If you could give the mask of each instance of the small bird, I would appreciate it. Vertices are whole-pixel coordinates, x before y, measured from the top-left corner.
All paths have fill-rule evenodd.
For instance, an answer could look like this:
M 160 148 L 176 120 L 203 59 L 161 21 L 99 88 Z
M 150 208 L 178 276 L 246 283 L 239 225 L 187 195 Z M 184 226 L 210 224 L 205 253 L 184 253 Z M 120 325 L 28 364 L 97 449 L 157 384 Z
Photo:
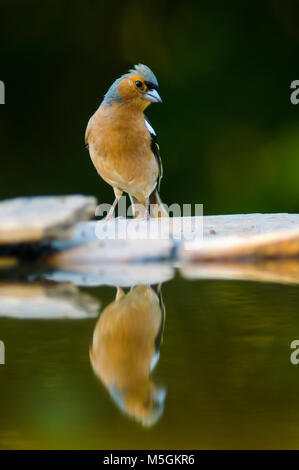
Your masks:
M 131 417 L 148 427 L 156 423 L 163 411 L 166 392 L 163 386 L 158 386 L 151 381 L 150 374 L 158 361 L 165 316 L 165 309 L 162 299 L 160 286 L 137 285 L 127 293 L 118 287 L 115 300 L 108 305 L 101 314 L 94 330 L 92 344 L 90 350 L 90 360 L 95 373 L 109 391 L 111 396 L 119 408 Z
M 116 80 L 110 87 L 98 109 L 90 119 L 87 126 L 85 140 L 93 163 L 100 176 L 113 187 L 115 199 L 106 219 L 113 217 L 115 208 L 124 191 L 129 194 L 133 209 L 133 215 L 144 218 L 169 216 L 161 201 L 158 192 L 162 175 L 162 165 L 155 131 L 144 114 L 145 109 L 153 102 L 163 102 L 158 92 L 158 81 L 150 68 L 140 63 Z

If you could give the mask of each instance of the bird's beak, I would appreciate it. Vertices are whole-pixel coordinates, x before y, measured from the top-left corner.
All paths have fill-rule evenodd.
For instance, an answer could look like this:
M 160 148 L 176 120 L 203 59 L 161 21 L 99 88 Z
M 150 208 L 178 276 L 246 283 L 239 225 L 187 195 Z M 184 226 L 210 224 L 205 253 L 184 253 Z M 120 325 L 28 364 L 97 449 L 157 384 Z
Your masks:
M 162 100 L 157 90 L 153 89 L 144 94 L 144 98 L 151 102 L 158 102 L 162 103 Z

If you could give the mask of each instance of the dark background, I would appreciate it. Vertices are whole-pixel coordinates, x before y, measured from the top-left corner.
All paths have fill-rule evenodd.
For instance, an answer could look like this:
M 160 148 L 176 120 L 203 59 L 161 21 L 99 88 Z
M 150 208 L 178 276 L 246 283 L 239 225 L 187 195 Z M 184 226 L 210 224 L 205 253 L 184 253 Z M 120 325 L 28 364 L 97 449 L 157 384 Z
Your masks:
M 98 106 L 109 85 L 136 63 L 142 62 L 150 66 L 159 79 L 163 105 L 152 105 L 147 113 L 158 135 L 164 167 L 161 194 L 166 203 L 203 203 L 205 214 L 259 211 L 298 212 L 299 180 L 299 107 L 290 103 L 290 83 L 299 77 L 299 39 L 298 2 L 288 0 L 248 1 L 217 0 L 213 1 L 110 1 L 72 0 L 32 1 L 0 0 L 0 37 L 1 61 L 0 78 L 6 85 L 6 104 L 0 107 L 1 122 L 0 131 L 1 152 L 0 199 L 22 195 L 83 193 L 96 195 L 103 202 L 113 202 L 113 190 L 99 178 L 84 147 L 84 134 L 88 119 Z

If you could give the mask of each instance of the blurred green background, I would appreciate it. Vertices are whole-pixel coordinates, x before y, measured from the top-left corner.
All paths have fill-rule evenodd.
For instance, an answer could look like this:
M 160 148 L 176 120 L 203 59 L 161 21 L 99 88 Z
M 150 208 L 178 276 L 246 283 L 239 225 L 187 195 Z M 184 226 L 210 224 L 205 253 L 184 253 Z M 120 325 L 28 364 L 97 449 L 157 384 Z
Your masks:
M 164 167 L 161 195 L 166 203 L 203 203 L 205 214 L 259 211 L 278 212 L 298 212 L 299 180 L 299 107 L 290 103 L 290 83 L 298 78 L 299 16 L 298 2 L 287 0 L 249 1 L 216 0 L 211 2 L 162 0 L 149 2 L 131 1 L 115 2 L 83 0 L 58 0 L 34 1 L 0 0 L 1 69 L 0 78 L 6 84 L 6 104 L 0 106 L 1 120 L 0 132 L 1 148 L 0 199 L 21 195 L 83 193 L 96 195 L 101 201 L 113 202 L 113 191 L 96 174 L 84 145 L 84 133 L 88 119 L 98 106 L 109 85 L 136 63 L 143 62 L 153 69 L 159 80 L 163 105 L 152 105 L 147 113 L 158 135 Z

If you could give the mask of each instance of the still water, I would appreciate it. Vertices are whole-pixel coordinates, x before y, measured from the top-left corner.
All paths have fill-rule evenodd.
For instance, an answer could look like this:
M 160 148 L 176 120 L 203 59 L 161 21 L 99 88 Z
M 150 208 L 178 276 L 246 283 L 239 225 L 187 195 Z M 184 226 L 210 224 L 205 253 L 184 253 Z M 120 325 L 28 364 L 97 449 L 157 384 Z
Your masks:
M 290 362 L 290 343 L 299 337 L 299 290 L 296 286 L 240 281 L 186 280 L 178 274 L 159 288 L 141 285 L 121 290 L 111 286 L 79 287 L 77 293 L 76 308 L 87 300 L 93 314 L 82 318 L 71 318 L 67 299 L 62 306 L 67 314 L 62 318 L 43 316 L 43 310 L 52 309 L 53 296 L 49 295 L 46 303 L 41 301 L 39 285 L 26 291 L 26 285 L 16 294 L 14 286 L 2 284 L 2 305 L 0 321 L 0 338 L 5 344 L 5 365 L 0 365 L 0 449 L 154 449 L 299 448 L 299 367 Z M 34 314 L 29 318 L 19 315 L 13 299 L 19 294 L 23 307 L 28 300 Z

